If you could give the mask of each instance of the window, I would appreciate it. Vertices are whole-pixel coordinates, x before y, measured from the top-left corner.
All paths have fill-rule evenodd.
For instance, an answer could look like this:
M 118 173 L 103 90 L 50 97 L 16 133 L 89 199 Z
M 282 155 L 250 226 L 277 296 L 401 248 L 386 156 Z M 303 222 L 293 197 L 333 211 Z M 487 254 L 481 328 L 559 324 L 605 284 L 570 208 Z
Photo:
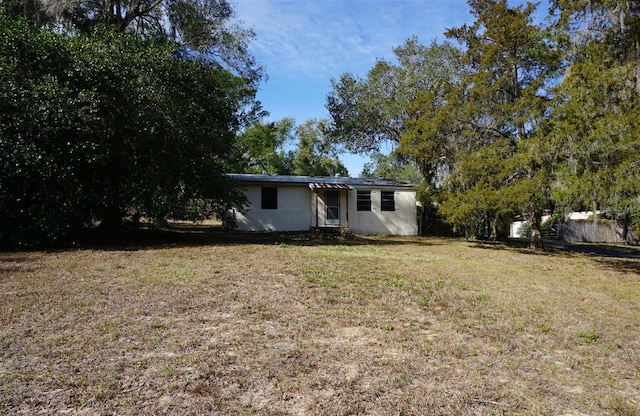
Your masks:
M 371 191 L 369 190 L 364 191 L 358 190 L 357 193 L 357 211 L 371 211 Z
M 392 191 L 382 191 L 381 194 L 381 210 L 384 211 L 395 211 L 395 199 L 394 194 L 396 194 Z
M 278 204 L 277 195 L 277 187 L 262 187 L 261 202 L 261 209 L 277 209 Z

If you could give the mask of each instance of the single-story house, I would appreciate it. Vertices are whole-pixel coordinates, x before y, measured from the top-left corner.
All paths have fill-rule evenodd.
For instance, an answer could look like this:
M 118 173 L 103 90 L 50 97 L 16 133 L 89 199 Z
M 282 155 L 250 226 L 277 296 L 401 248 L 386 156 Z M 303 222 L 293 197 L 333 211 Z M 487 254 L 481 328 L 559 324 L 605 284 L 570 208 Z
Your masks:
M 302 231 L 332 229 L 345 229 L 357 234 L 374 235 L 417 235 L 418 231 L 416 212 L 416 187 L 410 184 L 382 179 L 296 176 L 277 175 L 229 174 L 231 178 L 236 181 L 245 192 L 248 202 L 247 210 L 243 213 L 235 212 L 237 229 L 243 231 Z

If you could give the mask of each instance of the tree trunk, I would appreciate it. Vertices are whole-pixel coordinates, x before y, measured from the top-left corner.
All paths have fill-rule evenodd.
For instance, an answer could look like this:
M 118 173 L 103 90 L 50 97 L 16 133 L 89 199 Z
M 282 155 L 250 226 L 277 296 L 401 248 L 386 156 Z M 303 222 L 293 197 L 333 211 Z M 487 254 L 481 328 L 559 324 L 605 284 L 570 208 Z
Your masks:
M 531 234 L 530 247 L 534 249 L 543 249 L 544 247 L 541 230 L 542 212 L 538 210 L 536 210 L 531 213 L 529 221 L 531 228 Z
M 419 223 L 420 227 L 419 231 L 419 235 L 424 236 L 428 235 L 427 234 L 429 217 L 428 219 L 427 207 L 423 205 L 420 214 L 420 219 Z
M 34 19 L 35 21 L 35 5 L 33 0 L 28 0 L 24 1 L 24 16 L 28 19 Z
M 629 244 L 630 240 L 629 229 L 631 221 L 631 217 L 629 212 L 626 212 L 622 219 L 623 223 L 623 233 L 622 238 L 625 244 Z

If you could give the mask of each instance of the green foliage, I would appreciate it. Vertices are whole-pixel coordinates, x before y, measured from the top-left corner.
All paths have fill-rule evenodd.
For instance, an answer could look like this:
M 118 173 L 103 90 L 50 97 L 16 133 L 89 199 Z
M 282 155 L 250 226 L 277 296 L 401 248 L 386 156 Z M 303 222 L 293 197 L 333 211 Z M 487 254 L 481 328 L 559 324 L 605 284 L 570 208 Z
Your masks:
M 452 223 L 475 231 L 479 217 L 503 225 L 518 213 L 528 213 L 532 219 L 539 217 L 541 211 L 550 205 L 550 196 L 547 185 L 550 173 L 551 157 L 544 152 L 544 145 L 539 142 L 539 124 L 544 118 L 548 100 L 548 89 L 559 67 L 559 55 L 542 29 L 532 23 L 532 15 L 535 10 L 534 4 L 512 8 L 503 0 L 478 0 L 469 2 L 476 20 L 471 26 L 466 25 L 448 30 L 447 36 L 454 38 L 467 47 L 465 58 L 471 69 L 467 77 L 461 81 L 454 101 L 461 124 L 460 135 L 465 138 L 467 153 L 459 153 L 456 168 L 448 185 L 450 190 L 443 208 Z M 535 220 L 531 226 L 537 231 L 532 234 L 532 245 L 539 245 L 539 225 Z
M 0 14 L 0 159 L 2 174 L 0 178 L 0 241 L 7 242 L 24 240 L 38 242 L 65 233 L 68 227 L 76 221 L 89 220 L 71 202 L 82 198 L 81 179 L 82 172 L 65 165 L 64 161 L 85 150 L 67 140 L 67 133 L 75 128 L 72 115 L 57 110 L 61 106 L 73 102 L 73 97 L 66 86 L 58 82 L 58 77 L 70 65 L 71 59 L 64 39 L 49 32 L 36 32 L 22 20 L 12 21 Z
M 70 37 L 38 29 L 24 21 L 1 17 L 0 22 L 0 149 L 3 173 L 0 179 L 0 236 L 5 244 L 36 244 L 58 238 L 77 229 L 97 223 L 106 228 L 120 227 L 127 216 L 148 216 L 161 224 L 166 218 L 177 215 L 188 201 L 198 197 L 211 200 L 211 211 L 221 214 L 242 201 L 224 176 L 224 164 L 240 122 L 238 115 L 246 100 L 253 97 L 254 89 L 216 64 L 196 61 L 180 53 L 176 44 L 143 40 L 133 35 L 118 33 L 106 27 L 96 27 L 90 34 Z
M 436 206 L 454 227 L 470 236 L 496 234 L 505 229 L 514 216 L 525 214 L 530 223 L 532 246 L 540 245 L 543 226 L 540 222 L 542 210 L 556 206 L 566 209 L 601 209 L 624 224 L 625 233 L 640 230 L 640 125 L 640 17 L 640 3 L 620 0 L 592 1 L 551 1 L 552 24 L 546 27 L 534 23 L 535 2 L 511 8 L 506 0 L 468 0 L 474 22 L 447 30 L 446 36 L 458 42 L 465 50 L 464 54 L 448 43 L 423 46 L 414 37 L 393 50 L 397 63 L 380 59 L 363 79 L 347 73 L 334 81 L 326 103 L 332 118 L 331 137 L 350 151 L 367 154 L 378 151 L 385 142 L 397 145 L 396 154 L 415 163 L 422 177 L 417 196 L 428 214 Z M 391 176 L 400 174 L 395 162 L 376 155 L 363 174 Z
M 582 340 L 587 343 L 594 343 L 599 339 L 599 335 L 596 331 L 592 329 L 587 329 L 589 330 L 582 330 L 578 331 L 578 337 Z
M 564 219 L 564 216 L 560 214 L 553 214 L 546 220 L 541 223 L 541 231 L 545 237 L 553 239 L 557 238 L 558 234 L 558 230 L 562 227 L 562 223 Z M 519 231 L 521 238 L 531 238 L 531 227 L 530 223 L 526 221 L 522 225 Z
M 434 40 L 429 46 L 421 45 L 416 37 L 405 40 L 404 44 L 392 50 L 399 64 L 380 59 L 367 74 L 366 78 L 360 78 L 348 73 L 342 75 L 338 80 L 332 78 L 332 89 L 327 98 L 327 107 L 331 115 L 331 134 L 333 139 L 346 147 L 349 151 L 366 154 L 380 150 L 381 144 L 388 143 L 399 144 L 407 128 L 406 123 L 420 113 L 410 106 L 420 93 L 435 90 L 435 94 L 439 95 L 444 84 L 457 76 L 461 70 L 459 50 L 449 43 L 437 44 Z
M 295 140 L 294 133 L 294 120 L 286 118 L 280 121 L 266 124 L 258 122 L 246 128 L 238 137 L 228 163 L 228 170 L 233 172 L 240 173 L 266 174 L 270 175 L 279 174 L 292 174 L 291 157 L 285 150 L 285 146 Z
M 328 139 L 326 120 L 307 120 L 304 124 L 296 126 L 293 119 L 286 118 L 278 122 L 266 124 L 260 123 L 255 123 L 240 134 L 229 160 L 228 169 L 233 172 L 274 175 L 333 176 L 348 176 L 347 170 L 338 157 L 338 150 L 334 142 Z
M 415 184 L 421 183 L 422 179 L 421 175 L 414 163 L 400 156 L 396 152 L 392 152 L 387 155 L 380 153 L 374 153 L 371 157 L 371 161 L 367 163 L 363 166 L 363 170 L 360 176 L 366 178 L 382 178 Z
M 234 22 L 234 11 L 229 0 L 112 0 L 108 2 L 72 0 L 0 0 L 0 7 L 6 7 L 10 17 L 26 17 L 41 27 L 59 28 L 61 26 L 76 34 L 89 34 L 98 26 L 106 25 L 121 33 L 134 33 L 143 39 L 170 40 L 178 43 L 191 54 L 205 61 L 216 61 L 228 70 L 245 79 L 255 87 L 264 76 L 264 69 L 257 65 L 253 57 L 248 50 L 248 43 L 256 34 L 250 29 L 246 29 Z
M 549 136 L 559 151 L 558 178 L 552 191 L 561 206 L 574 209 L 593 208 L 603 210 L 627 223 L 638 224 L 637 211 L 640 189 L 638 178 L 640 174 L 637 162 L 640 152 L 639 120 L 640 114 L 638 103 L 640 96 L 640 68 L 637 46 L 640 39 L 638 14 L 640 10 L 635 2 L 612 1 L 574 4 L 560 0 L 557 4 L 559 15 L 556 27 L 558 31 L 573 35 L 578 32 L 577 22 L 582 19 L 588 20 L 590 29 L 581 36 L 570 36 L 567 48 L 571 52 L 572 65 L 562 83 L 556 88 L 558 99 L 552 115 L 553 127 Z
M 292 156 L 292 172 L 296 175 L 319 176 L 348 176 L 348 172 L 337 156 L 337 151 L 328 137 L 327 128 L 327 122 L 324 120 L 307 120 L 304 124 L 300 125 L 296 128 L 296 133 L 298 140 L 298 148 Z
M 327 106 L 332 118 L 330 133 L 333 140 L 345 146 L 347 150 L 358 153 L 369 154 L 379 152 L 381 145 L 390 143 L 396 147 L 396 155 L 400 158 L 411 161 L 417 168 L 422 178 L 414 183 L 422 183 L 418 197 L 425 207 L 431 207 L 439 180 L 437 176 L 440 169 L 449 167 L 453 161 L 454 149 L 456 145 L 456 121 L 450 117 L 448 105 L 453 88 L 465 69 L 462 63 L 460 50 L 447 42 L 439 44 L 434 41 L 427 46 L 420 44 L 415 37 L 409 39 L 402 45 L 394 49 L 397 64 L 384 60 L 379 60 L 363 79 L 344 73 L 339 80 L 332 80 L 332 90 L 327 98 Z M 435 219 L 430 208 L 422 211 L 425 216 L 421 222 L 427 225 Z M 397 173 L 381 172 L 393 176 Z M 377 168 L 372 165 L 369 170 Z

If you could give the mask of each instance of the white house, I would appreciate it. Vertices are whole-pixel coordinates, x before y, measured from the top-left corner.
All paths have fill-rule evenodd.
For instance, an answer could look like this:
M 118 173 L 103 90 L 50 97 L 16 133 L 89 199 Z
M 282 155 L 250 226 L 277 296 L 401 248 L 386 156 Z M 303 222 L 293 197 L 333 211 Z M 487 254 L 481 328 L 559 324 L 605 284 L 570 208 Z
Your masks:
M 245 213 L 236 212 L 237 228 L 242 231 L 307 231 L 315 229 L 329 229 L 338 228 L 347 229 L 356 234 L 381 235 L 417 235 L 418 231 L 416 212 L 416 193 L 415 186 L 404 183 L 380 179 L 294 176 L 275 175 L 229 174 L 244 190 L 249 204 Z

